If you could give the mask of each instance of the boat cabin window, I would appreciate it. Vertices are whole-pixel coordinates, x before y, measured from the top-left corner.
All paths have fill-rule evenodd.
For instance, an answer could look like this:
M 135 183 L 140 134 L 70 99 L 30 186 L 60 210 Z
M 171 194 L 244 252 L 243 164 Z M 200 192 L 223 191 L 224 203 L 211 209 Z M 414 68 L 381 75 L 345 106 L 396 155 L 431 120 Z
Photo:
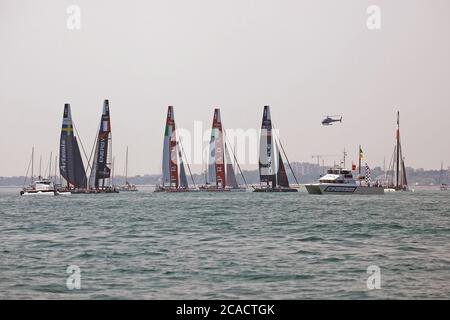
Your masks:
M 323 183 L 331 183 L 329 184 L 338 183 L 345 183 L 345 181 L 343 180 L 322 180 L 321 178 L 320 182 Z
M 37 181 L 34 183 L 39 184 L 49 185 L 52 183 L 49 181 Z

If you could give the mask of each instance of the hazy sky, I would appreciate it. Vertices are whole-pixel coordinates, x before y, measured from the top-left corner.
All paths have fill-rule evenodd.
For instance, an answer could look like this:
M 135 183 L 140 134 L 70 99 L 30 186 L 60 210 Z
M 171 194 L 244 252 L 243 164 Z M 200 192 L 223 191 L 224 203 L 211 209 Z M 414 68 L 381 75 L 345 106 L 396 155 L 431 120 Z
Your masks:
M 407 165 L 415 167 L 438 168 L 441 160 L 450 165 L 449 127 L 450 105 L 450 0 L 337 1 L 333 0 L 189 0 L 128 1 L 56 0 L 0 0 L 0 175 L 25 175 L 32 145 L 46 160 L 50 151 L 57 151 L 64 102 L 71 103 L 73 116 L 85 147 L 90 150 L 100 117 L 103 98 L 110 99 L 114 145 L 118 174 L 122 171 L 126 145 L 130 147 L 130 174 L 159 173 L 161 165 L 163 131 L 167 105 L 174 105 L 177 127 L 193 130 L 194 121 L 204 121 L 204 128 L 210 127 L 214 107 L 220 107 L 225 128 L 260 128 L 263 105 L 271 105 L 273 117 L 291 161 L 315 161 L 310 157 L 315 154 L 339 154 L 345 147 L 356 162 L 358 144 L 362 144 L 366 157 L 372 165 L 381 165 L 384 157 L 390 158 L 394 147 L 396 109 L 401 111 L 403 149 Z M 381 9 L 381 30 L 369 30 L 366 25 L 368 5 L 378 5 Z M 79 5 L 81 12 L 81 30 L 69 30 L 66 25 L 68 5 Z M 344 123 L 329 127 L 320 126 L 323 115 L 342 114 Z

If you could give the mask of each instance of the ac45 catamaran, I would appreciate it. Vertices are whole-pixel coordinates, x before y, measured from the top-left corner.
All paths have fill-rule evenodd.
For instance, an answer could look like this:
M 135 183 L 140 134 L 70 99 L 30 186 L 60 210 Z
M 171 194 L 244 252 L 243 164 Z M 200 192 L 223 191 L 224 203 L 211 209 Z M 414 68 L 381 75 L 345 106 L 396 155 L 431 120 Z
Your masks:
M 298 190 L 290 187 L 288 178 L 281 154 L 282 150 L 297 185 L 298 182 L 292 169 L 280 140 L 275 139 L 273 132 L 270 110 L 270 106 L 264 106 L 261 133 L 260 138 L 259 161 L 260 186 L 254 187 L 254 192 L 298 192 Z
M 87 179 L 85 170 L 77 139 L 74 130 L 74 126 L 72 118 L 70 104 L 65 104 L 64 106 L 63 119 L 60 140 L 60 148 L 59 167 L 61 176 L 66 180 L 66 186 L 59 191 L 66 192 L 70 192 L 85 191 L 87 186 Z
M 182 146 L 178 140 L 177 140 L 173 106 L 169 106 L 167 113 L 165 130 L 163 148 L 162 173 L 162 180 L 161 185 L 156 186 L 155 192 L 188 192 L 199 191 L 196 187 L 188 164 L 187 166 L 194 186 L 194 188 L 190 188 L 187 179 L 186 172 L 183 160 L 183 151 Z
M 96 140 L 94 150 L 94 156 L 90 174 L 88 186 L 89 188 L 88 193 L 118 193 L 118 190 L 112 185 L 111 178 L 112 156 L 112 138 L 111 123 L 109 101 L 104 99 L 99 131 Z
M 214 112 L 209 150 L 209 159 L 206 185 L 199 188 L 201 191 L 216 192 L 222 192 L 226 191 L 231 192 L 243 192 L 247 191 L 247 188 L 241 188 L 238 184 L 233 166 L 228 149 L 224 132 L 222 125 L 220 113 L 220 109 L 216 108 Z M 234 158 L 245 183 L 245 181 L 234 153 L 233 154 Z

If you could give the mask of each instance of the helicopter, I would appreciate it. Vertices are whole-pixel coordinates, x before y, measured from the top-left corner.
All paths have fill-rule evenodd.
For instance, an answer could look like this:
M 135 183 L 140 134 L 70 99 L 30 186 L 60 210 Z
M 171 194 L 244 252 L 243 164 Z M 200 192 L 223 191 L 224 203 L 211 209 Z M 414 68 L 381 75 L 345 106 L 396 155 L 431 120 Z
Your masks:
M 324 120 L 320 123 L 322 123 L 322 125 L 327 126 L 332 125 L 333 122 L 342 122 L 342 116 L 340 115 L 334 115 L 330 116 L 326 116 Z

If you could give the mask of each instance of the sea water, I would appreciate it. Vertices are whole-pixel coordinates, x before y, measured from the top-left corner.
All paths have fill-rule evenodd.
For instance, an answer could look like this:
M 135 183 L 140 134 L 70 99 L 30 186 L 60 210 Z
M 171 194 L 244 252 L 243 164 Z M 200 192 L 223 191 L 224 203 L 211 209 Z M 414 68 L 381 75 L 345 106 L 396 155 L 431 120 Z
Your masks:
M 138 192 L 130 193 L 49 197 L 20 197 L 17 189 L 0 189 L 0 299 L 377 299 L 450 298 L 450 192 L 424 191 L 369 196 L 327 195 L 309 195 L 305 192 L 279 194 L 249 193 L 190 193 L 176 194 L 154 193 L 147 187 Z M 75 275 L 78 282 L 71 281 Z

